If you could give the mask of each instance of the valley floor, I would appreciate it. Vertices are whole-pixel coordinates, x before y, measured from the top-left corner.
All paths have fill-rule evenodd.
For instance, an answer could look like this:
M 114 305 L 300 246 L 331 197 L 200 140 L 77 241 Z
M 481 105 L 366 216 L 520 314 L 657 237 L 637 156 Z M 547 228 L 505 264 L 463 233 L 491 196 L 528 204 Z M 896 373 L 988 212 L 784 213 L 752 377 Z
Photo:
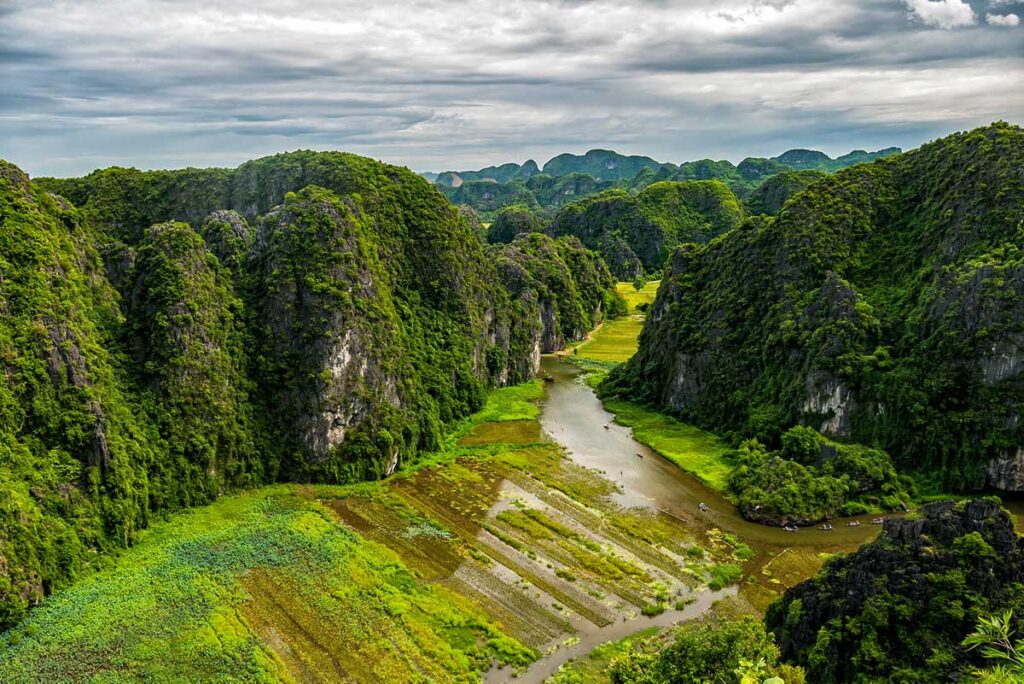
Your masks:
M 543 387 L 536 382 L 494 392 L 485 410 L 466 423 L 435 462 L 381 482 L 342 487 L 281 485 L 230 496 L 156 525 L 109 567 L 48 598 L 21 625 L 4 635 L 0 663 L 6 681 L 157 678 L 170 680 L 323 681 L 475 681 L 497 664 L 487 680 L 503 681 L 539 658 L 545 661 L 527 677 L 534 680 L 554 671 L 562 659 L 543 656 L 557 650 L 581 655 L 600 643 L 696 614 L 725 592 L 711 592 L 739 575 L 728 547 L 710 550 L 679 519 L 615 503 L 616 484 L 602 473 L 572 463 L 557 444 L 544 440 L 536 418 Z

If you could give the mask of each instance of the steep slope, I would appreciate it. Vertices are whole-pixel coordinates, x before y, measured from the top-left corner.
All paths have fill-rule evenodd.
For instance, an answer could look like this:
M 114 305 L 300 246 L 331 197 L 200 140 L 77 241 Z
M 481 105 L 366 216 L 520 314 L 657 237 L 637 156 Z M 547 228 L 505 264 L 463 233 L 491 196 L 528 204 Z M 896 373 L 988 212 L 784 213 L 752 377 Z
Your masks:
M 113 352 L 115 332 L 121 322 L 117 294 L 102 275 L 102 264 L 77 211 L 66 202 L 34 187 L 18 168 L 0 161 L 0 371 L 4 375 L 0 387 L 0 629 L 14 622 L 46 593 L 67 583 L 97 558 L 89 551 L 131 541 L 136 531 L 147 524 L 150 495 L 159 485 L 148 480 L 147 469 L 156 457 L 152 431 L 136 418 L 136 408 L 119 368 L 125 360 Z
M 988 465 L 990 485 L 1024 489 L 1021 352 L 1024 335 L 1024 262 L 1021 255 L 1024 202 L 1024 133 L 1016 126 L 997 124 L 970 132 L 953 135 L 906 154 L 854 167 L 820 180 L 788 202 L 776 218 L 758 217 L 708 246 L 685 246 L 675 253 L 641 337 L 639 354 L 612 376 L 608 389 L 661 406 L 704 426 L 756 436 L 772 445 L 790 425 L 806 422 L 825 434 L 885 449 L 905 468 L 938 473 L 947 487 L 982 486 Z
M 821 151 L 802 149 L 791 149 L 772 159 L 794 170 L 807 170 L 836 171 L 855 164 L 869 162 L 903 152 L 899 147 L 890 147 L 871 152 L 867 152 L 863 150 L 855 150 L 833 159 Z
M 814 170 L 804 171 L 791 171 L 787 170 L 768 177 L 755 189 L 745 196 L 743 202 L 749 215 L 765 214 L 774 215 L 781 210 L 786 201 L 808 187 L 814 182 L 824 177 L 826 173 Z
M 742 210 L 736 198 L 725 185 L 716 181 L 692 181 L 688 182 L 660 182 L 649 186 L 636 195 L 615 190 L 568 205 L 555 216 L 547 230 L 552 236 L 575 235 L 588 247 L 600 252 L 618 279 L 629 280 L 639 275 L 660 270 L 674 248 L 684 242 L 705 242 L 739 225 L 742 218 Z
M 515 179 L 526 179 L 541 172 L 535 161 L 531 159 L 521 165 L 516 163 L 508 163 L 497 166 L 486 167 L 476 171 L 450 171 L 439 173 L 433 181 L 440 186 L 459 187 L 463 182 L 488 180 L 503 184 Z
M 534 213 L 524 207 L 512 206 L 504 209 L 500 212 L 487 232 L 486 238 L 488 243 L 509 243 L 518 235 L 522 233 L 541 232 L 544 227 L 544 222 Z
M 132 257 L 132 270 L 122 289 L 124 298 L 126 350 L 133 363 L 132 372 L 152 422 L 159 432 L 161 457 L 150 466 L 150 503 L 157 509 L 208 503 L 229 487 L 262 482 L 268 479 L 256 454 L 245 349 L 241 301 L 235 296 L 231 275 L 209 251 L 201 237 L 186 224 L 171 222 L 148 227 Z
M 1016 607 L 1018 631 L 1022 624 L 1020 587 L 1024 579 L 1024 547 L 1009 514 L 988 499 L 956 502 L 946 501 L 925 505 L 915 517 L 886 520 L 882 537 L 850 555 L 830 559 L 818 576 L 789 589 L 767 612 L 766 626 L 775 633 L 783 658 L 806 667 L 809 681 L 825 683 L 863 681 L 955 681 L 979 661 L 979 654 L 969 654 L 960 642 L 972 632 L 979 616 Z
M 280 480 L 334 482 L 378 477 L 440 443 L 446 427 L 480 407 L 487 386 L 521 381 L 536 373 L 543 329 L 540 312 L 512 302 L 492 258 L 470 222 L 425 181 L 406 170 L 347 154 L 300 152 L 251 161 L 234 170 L 217 169 L 150 172 L 113 168 L 79 179 L 31 181 L 13 165 L 0 164 L 0 360 L 5 378 L 0 394 L 0 627 L 15 622 L 27 607 L 101 557 L 95 553 L 130 543 L 154 512 L 209 502 L 226 490 Z M 558 314 L 556 340 L 581 336 L 605 311 L 614 286 L 599 260 L 564 245 L 558 255 L 572 279 L 572 289 L 547 291 L 537 298 Z M 74 195 L 78 208 L 43 187 Z M 530 263 L 544 282 L 542 258 Z
M 535 353 L 550 353 L 563 348 L 566 342 L 580 340 L 606 317 L 625 314 L 625 303 L 615 291 L 615 281 L 603 261 L 574 237 L 561 237 L 556 240 L 546 235 L 534 232 L 519 235 L 512 242 L 497 249 L 495 255 L 499 275 L 509 291 L 515 306 L 522 309 L 518 319 L 536 323 L 539 327 L 539 335 Z

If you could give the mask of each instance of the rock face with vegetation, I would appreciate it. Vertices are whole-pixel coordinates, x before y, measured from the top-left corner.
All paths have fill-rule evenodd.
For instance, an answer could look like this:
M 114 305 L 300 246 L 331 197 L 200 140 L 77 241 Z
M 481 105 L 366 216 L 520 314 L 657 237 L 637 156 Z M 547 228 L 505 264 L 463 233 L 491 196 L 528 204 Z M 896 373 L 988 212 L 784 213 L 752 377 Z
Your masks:
M 740 224 L 743 214 L 739 201 L 726 186 L 717 181 L 693 181 L 689 182 L 660 182 L 649 186 L 635 196 L 618 189 L 571 204 L 557 213 L 546 231 L 555 236 L 574 235 L 590 248 L 600 252 L 616 276 L 623 280 L 631 280 L 640 275 L 660 270 L 666 259 L 679 244 L 694 242 L 706 242 Z
M 793 424 L 807 424 L 832 437 L 886 450 L 906 469 L 934 474 L 938 485 L 961 489 L 990 484 L 1015 483 L 1018 450 L 1024 443 L 1021 345 L 1024 340 L 1024 264 L 1021 253 L 1024 212 L 1024 131 L 1001 123 L 938 140 L 915 151 L 850 168 L 818 181 L 788 201 L 776 217 L 755 217 L 710 245 L 685 245 L 674 253 L 641 337 L 638 355 L 611 375 L 607 389 L 669 410 L 700 425 L 757 438 L 772 447 Z
M 792 171 L 786 170 L 771 176 L 762 182 L 759 186 L 744 197 L 744 204 L 748 214 L 753 215 L 764 214 L 773 215 L 778 213 L 789 199 L 806 189 L 814 182 L 826 176 L 824 172 L 814 170 L 802 171 Z
M 540 306 L 551 314 L 551 344 L 580 337 L 607 312 L 615 287 L 602 263 L 579 246 L 560 242 L 557 250 L 572 287 L 561 288 L 531 261 L 536 308 L 523 307 L 524 288 L 505 288 L 494 261 L 468 220 L 424 180 L 409 171 L 348 154 L 297 152 L 248 162 L 239 168 L 143 172 L 112 167 L 78 179 L 32 181 L 11 164 L 0 165 L 0 349 L 5 378 L 0 395 L 0 625 L 12 624 L 37 599 L 68 581 L 112 546 L 130 544 L 154 512 L 209 502 L 227 489 L 276 481 L 339 482 L 379 477 L 439 444 L 447 426 L 480 407 L 488 386 L 525 380 L 536 372 L 543 323 Z
M 502 210 L 490 227 L 485 237 L 488 243 L 510 243 L 520 234 L 524 233 L 541 232 L 545 226 L 544 222 L 535 213 L 524 207 L 514 206 Z
M 567 342 L 581 339 L 607 317 L 626 314 L 625 304 L 615 291 L 615 280 L 601 259 L 574 237 L 553 238 L 539 233 L 520 234 L 512 242 L 497 249 L 495 258 L 500 278 L 511 296 L 517 319 L 535 323 L 525 343 L 535 355 L 553 352 L 563 348 Z
M 1024 547 L 1008 512 L 989 500 L 929 503 L 911 518 L 886 520 L 882 537 L 851 554 L 828 560 L 818 576 L 792 588 L 767 611 L 766 626 L 775 633 L 783 659 L 805 666 L 809 681 L 826 683 L 864 681 L 934 682 L 956 680 L 980 662 L 980 654 L 968 651 L 961 642 L 972 632 L 980 616 L 1013 608 L 1019 617 L 1022 604 L 1021 586 L 1024 581 Z
M 550 176 L 559 176 L 577 173 L 587 174 L 597 180 L 617 180 L 634 178 L 642 169 L 656 169 L 661 165 L 652 158 L 641 156 L 626 156 L 609 150 L 593 149 L 583 155 L 561 154 L 551 159 L 544 165 L 542 172 Z

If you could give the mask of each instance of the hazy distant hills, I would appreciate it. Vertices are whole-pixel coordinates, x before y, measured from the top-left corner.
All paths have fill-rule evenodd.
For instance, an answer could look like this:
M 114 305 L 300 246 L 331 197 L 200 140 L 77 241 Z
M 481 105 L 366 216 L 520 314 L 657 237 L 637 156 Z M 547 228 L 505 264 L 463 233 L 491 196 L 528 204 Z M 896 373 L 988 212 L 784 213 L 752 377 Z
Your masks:
M 763 181 L 783 172 L 802 171 L 833 172 L 843 168 L 901 152 L 901 148 L 891 147 L 871 152 L 856 150 L 833 159 L 822 151 L 794 148 L 772 158 L 748 157 L 735 166 L 731 161 L 704 159 L 676 164 L 657 161 L 649 157 L 623 155 L 611 150 L 593 149 L 582 155 L 565 153 L 557 155 L 541 167 L 532 159 L 521 164 L 509 163 L 472 170 L 420 174 L 436 185 L 453 203 L 474 207 L 486 221 L 493 219 L 498 211 L 508 206 L 523 206 L 536 210 L 554 210 L 567 202 L 615 188 L 635 193 L 656 182 L 665 181 L 718 180 L 724 182 L 740 199 L 755 190 Z

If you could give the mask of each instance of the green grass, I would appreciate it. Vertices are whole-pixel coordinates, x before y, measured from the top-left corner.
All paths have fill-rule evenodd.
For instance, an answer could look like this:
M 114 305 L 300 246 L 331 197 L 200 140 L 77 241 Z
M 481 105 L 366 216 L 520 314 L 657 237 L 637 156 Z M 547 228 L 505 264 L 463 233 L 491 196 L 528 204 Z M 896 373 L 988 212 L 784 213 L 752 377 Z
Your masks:
M 709 487 L 718 491 L 725 491 L 729 474 L 732 467 L 730 460 L 732 450 L 720 437 L 652 410 L 617 399 L 604 400 L 605 407 L 615 415 L 615 422 L 632 428 L 634 439 L 648 446 L 686 471 L 696 476 Z
M 618 292 L 626 302 L 630 313 L 635 312 L 637 304 L 653 302 L 658 288 L 660 284 L 660 280 L 647 282 L 640 291 L 635 290 L 632 283 L 626 282 L 618 282 L 616 288 Z
M 600 361 L 625 362 L 636 353 L 638 346 L 638 338 L 643 327 L 644 319 L 642 315 L 634 314 L 607 321 L 597 330 L 592 333 L 591 339 L 579 345 L 575 356 Z
M 653 302 L 660 281 L 653 281 L 646 284 L 642 290 L 637 291 L 631 283 L 621 282 L 617 284 L 617 290 L 627 303 L 629 315 L 607 321 L 597 330 L 592 333 L 590 339 L 576 345 L 575 358 L 601 362 L 620 363 L 626 361 L 636 353 L 638 346 L 638 339 L 644 323 L 644 315 L 636 313 L 636 304 Z
M 102 678 L 168 681 L 271 681 L 315 676 L 363 681 L 406 681 L 418 675 L 430 680 L 472 679 L 488 668 L 491 658 L 517 665 L 529 663 L 537 654 L 501 632 L 463 598 L 441 587 L 420 583 L 391 550 L 360 537 L 336 521 L 329 511 L 291 486 L 274 486 L 220 499 L 212 505 L 181 514 L 144 532 L 140 544 L 125 552 L 112 569 L 95 574 L 48 599 L 17 628 L 5 634 L 0 660 L 4 681 L 61 681 Z

